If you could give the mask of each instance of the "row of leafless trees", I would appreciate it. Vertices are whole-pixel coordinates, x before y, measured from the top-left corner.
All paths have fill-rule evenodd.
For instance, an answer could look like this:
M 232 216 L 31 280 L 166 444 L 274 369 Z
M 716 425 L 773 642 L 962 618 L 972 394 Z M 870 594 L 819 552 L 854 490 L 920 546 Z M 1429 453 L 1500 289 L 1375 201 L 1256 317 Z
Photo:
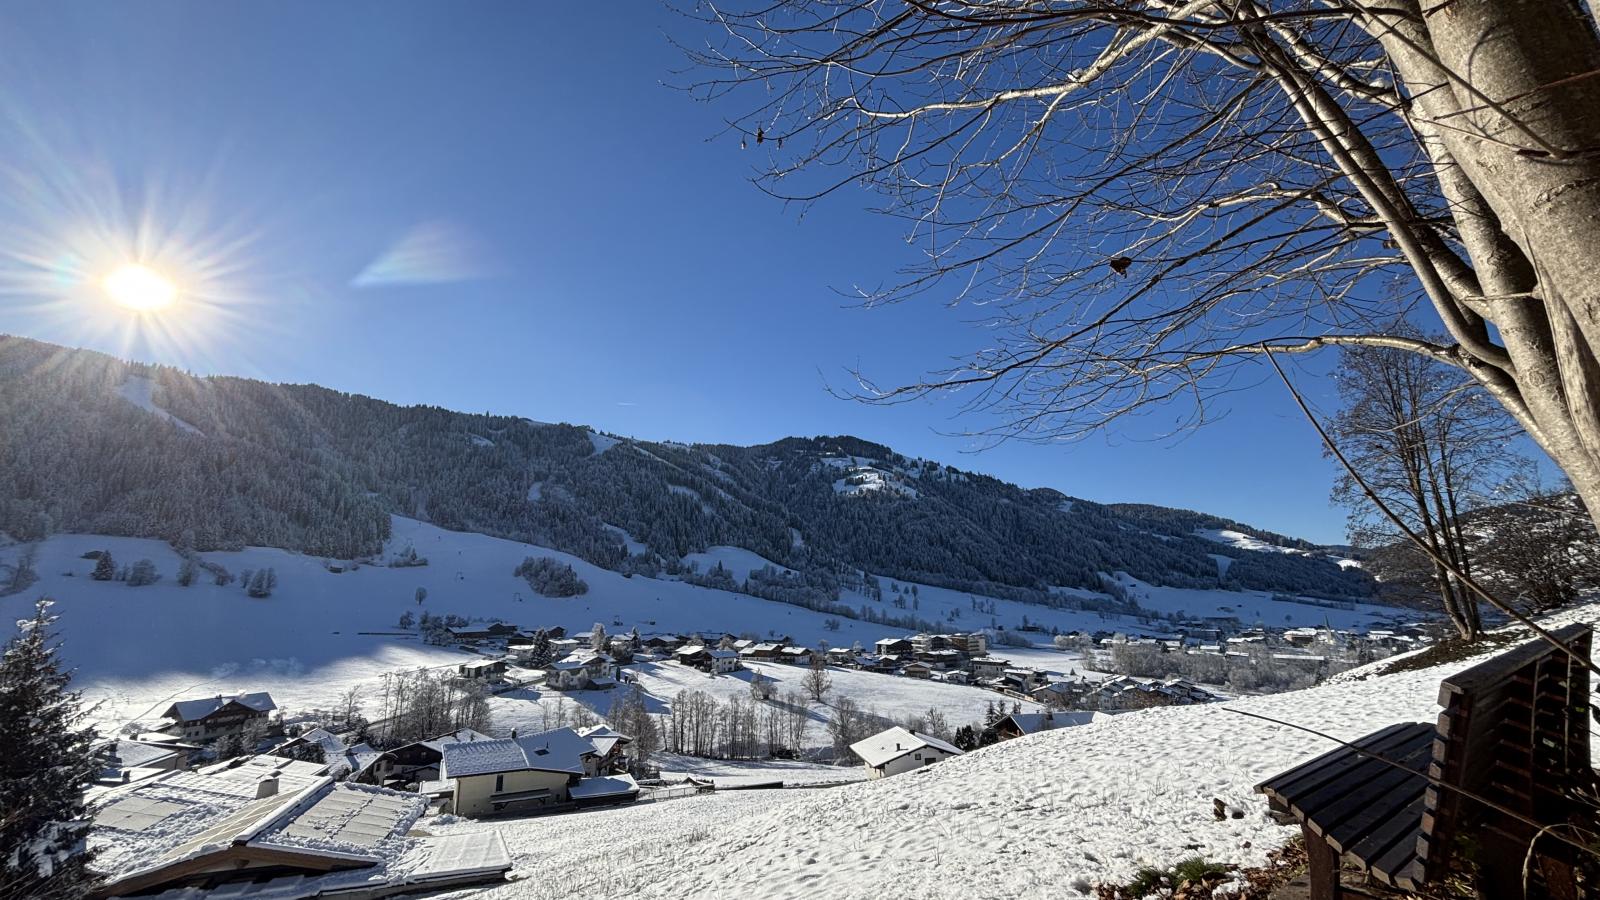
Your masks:
M 791 692 L 781 698 L 765 701 L 752 697 L 733 696 L 724 702 L 703 691 L 684 691 L 673 699 L 670 713 L 661 717 L 661 730 L 666 750 L 693 756 L 740 759 L 769 758 L 776 752 L 800 752 L 813 714 L 802 695 Z
M 378 721 L 373 725 L 371 737 L 385 748 L 430 738 L 465 728 L 487 733 L 491 725 L 488 691 L 481 682 L 459 678 L 450 670 L 420 670 L 385 674 L 381 689 Z

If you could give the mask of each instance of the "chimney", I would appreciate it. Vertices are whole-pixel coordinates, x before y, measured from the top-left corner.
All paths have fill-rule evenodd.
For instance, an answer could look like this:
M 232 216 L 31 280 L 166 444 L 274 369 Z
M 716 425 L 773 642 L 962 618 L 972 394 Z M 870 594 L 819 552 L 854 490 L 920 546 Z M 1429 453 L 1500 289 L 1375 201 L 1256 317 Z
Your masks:
M 258 782 L 256 794 L 256 798 L 259 799 L 276 796 L 279 790 L 279 777 L 278 773 L 273 773 Z
M 122 772 L 121 780 L 123 784 L 128 784 L 131 780 L 131 774 L 130 770 L 124 769 Z
M 513 728 L 510 733 L 511 739 L 516 739 L 517 735 L 517 729 Z

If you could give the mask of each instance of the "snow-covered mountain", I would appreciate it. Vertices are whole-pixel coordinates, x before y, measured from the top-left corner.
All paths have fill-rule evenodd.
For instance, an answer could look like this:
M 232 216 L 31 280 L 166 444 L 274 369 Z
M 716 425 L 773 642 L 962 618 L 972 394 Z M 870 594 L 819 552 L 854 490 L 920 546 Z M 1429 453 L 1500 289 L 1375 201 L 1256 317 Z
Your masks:
M 1163 587 L 1276 591 L 1340 598 L 1366 597 L 1371 581 L 1360 569 L 1345 569 L 1310 545 L 1202 513 L 1156 507 L 1103 505 L 1044 489 L 1028 490 L 850 437 L 789 438 L 753 447 L 636 441 L 573 426 L 394 404 L 316 387 L 187 374 L 14 337 L 0 337 L 0 530 L 22 540 L 68 531 L 158 539 L 204 551 L 264 545 L 344 560 L 377 553 L 391 534 L 391 515 L 562 550 L 604 569 L 627 574 L 679 575 L 822 610 L 865 573 L 1048 606 L 1064 603 L 1062 589 L 1099 590 L 1115 572 Z M 689 561 L 715 547 L 739 548 L 776 565 L 731 578 L 721 569 L 689 571 Z

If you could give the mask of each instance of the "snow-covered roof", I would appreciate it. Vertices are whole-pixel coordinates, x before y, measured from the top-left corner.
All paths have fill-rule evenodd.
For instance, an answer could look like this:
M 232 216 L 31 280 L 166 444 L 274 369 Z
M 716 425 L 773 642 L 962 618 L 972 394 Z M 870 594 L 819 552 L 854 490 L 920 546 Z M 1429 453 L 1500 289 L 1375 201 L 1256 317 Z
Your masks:
M 585 777 L 576 785 L 569 788 L 569 795 L 574 799 L 591 799 L 639 792 L 639 786 L 630 775 L 612 775 L 614 776 Z
M 157 763 L 167 761 L 178 755 L 182 750 L 163 743 L 148 743 L 140 741 L 122 739 L 114 742 L 112 750 L 119 766 L 109 767 L 108 771 L 152 766 Z
M 731 650 L 712 650 L 708 652 L 712 659 L 737 659 L 740 655 L 736 652 Z
M 255 692 L 236 695 L 219 695 L 209 698 L 179 701 L 171 705 L 164 716 L 182 722 L 192 722 L 201 720 L 215 713 L 231 703 L 237 703 L 254 711 L 264 713 L 278 708 L 268 692 Z
M 443 747 L 447 744 L 468 741 L 496 740 L 496 739 L 469 728 L 463 728 L 451 733 L 417 743 L 442 753 Z
M 852 744 L 850 749 L 865 761 L 867 765 L 876 768 L 885 765 L 893 760 L 912 752 L 926 748 L 933 748 L 954 755 L 961 755 L 962 751 L 954 746 L 937 738 L 911 731 L 900 726 L 896 726 L 862 741 Z
M 443 746 L 442 774 L 446 779 L 497 773 L 531 770 L 583 775 L 583 756 L 597 752 L 594 744 L 570 728 L 561 728 L 535 734 L 511 738 L 453 743 Z
M 1096 713 L 1092 712 L 1077 711 L 1072 712 L 1015 713 L 1009 715 L 1005 718 L 1012 722 L 1021 734 L 1032 734 L 1061 727 L 1086 724 L 1094 720 Z
M 311 785 L 327 774 L 328 766 L 312 762 L 268 755 L 255 755 L 247 757 L 239 757 L 200 768 L 198 774 L 252 786 L 267 778 L 278 778 L 280 785 L 280 791 L 297 790 Z
M 625 745 L 632 742 L 632 738 L 615 731 L 604 725 L 598 725 L 579 731 L 579 734 L 593 744 L 597 753 L 603 756 L 608 755 L 616 746 Z
M 158 891 L 151 896 L 172 900 L 246 897 L 269 900 L 295 900 L 356 889 L 381 891 L 413 884 L 499 876 L 510 868 L 509 854 L 495 833 L 458 834 L 445 838 L 408 836 L 428 801 L 418 795 L 362 785 L 336 784 L 324 777 L 299 790 L 280 789 L 263 797 L 260 785 L 214 774 L 172 772 L 163 777 L 107 793 L 96 807 L 88 844 L 98 852 L 93 867 L 107 876 L 110 893 Z M 236 870 L 237 856 L 245 848 L 271 849 L 277 856 L 283 875 L 259 881 L 259 870 Z M 203 890 L 185 885 L 199 870 L 220 881 Z M 343 871 L 328 871 L 331 863 Z

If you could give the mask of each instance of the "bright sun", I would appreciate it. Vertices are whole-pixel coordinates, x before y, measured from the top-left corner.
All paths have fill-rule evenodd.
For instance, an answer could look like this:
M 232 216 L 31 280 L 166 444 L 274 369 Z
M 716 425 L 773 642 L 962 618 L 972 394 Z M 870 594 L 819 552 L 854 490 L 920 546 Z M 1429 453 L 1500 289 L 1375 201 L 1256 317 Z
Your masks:
M 111 299 L 120 305 L 139 312 L 154 312 L 170 306 L 177 299 L 177 288 L 172 281 L 149 267 L 133 262 L 116 268 L 102 279 L 101 285 Z

